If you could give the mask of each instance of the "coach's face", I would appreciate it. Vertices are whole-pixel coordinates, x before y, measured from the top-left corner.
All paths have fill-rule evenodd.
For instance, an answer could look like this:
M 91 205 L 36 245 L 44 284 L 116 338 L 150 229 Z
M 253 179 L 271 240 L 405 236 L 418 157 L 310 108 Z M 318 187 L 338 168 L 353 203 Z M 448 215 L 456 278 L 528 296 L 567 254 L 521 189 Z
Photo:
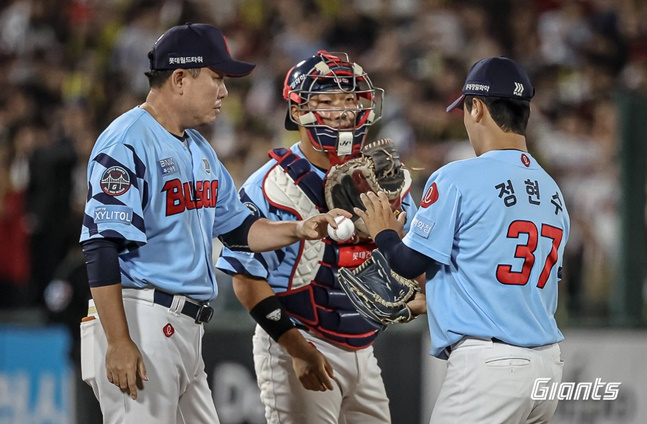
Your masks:
M 223 75 L 208 68 L 202 68 L 198 76 L 194 78 L 188 71 L 182 83 L 183 85 L 182 96 L 183 114 L 186 118 L 187 122 L 187 129 L 204 124 L 209 124 L 213 122 L 221 111 L 222 101 L 228 94 Z

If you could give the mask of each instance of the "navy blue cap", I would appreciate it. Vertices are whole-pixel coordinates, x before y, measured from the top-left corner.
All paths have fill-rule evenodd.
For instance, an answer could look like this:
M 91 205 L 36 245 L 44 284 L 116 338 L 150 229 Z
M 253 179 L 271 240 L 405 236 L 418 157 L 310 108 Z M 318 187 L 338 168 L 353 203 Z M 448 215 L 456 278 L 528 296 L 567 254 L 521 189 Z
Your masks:
M 534 95 L 534 88 L 531 83 L 527 74 L 521 66 L 513 60 L 502 56 L 483 59 L 473 65 L 469 72 L 462 90 L 463 94 L 445 110 L 448 112 L 457 107 L 462 109 L 463 101 L 466 95 L 471 95 L 487 97 L 499 97 L 516 99 L 529 101 Z
M 162 70 L 200 68 L 207 67 L 214 71 L 229 77 L 242 77 L 252 72 L 256 65 L 249 63 L 232 59 L 229 50 L 225 37 L 219 29 L 208 24 L 196 23 L 188 23 L 183 25 L 173 27 L 165 32 L 156 42 L 153 48 L 153 57 L 150 61 L 150 70 Z

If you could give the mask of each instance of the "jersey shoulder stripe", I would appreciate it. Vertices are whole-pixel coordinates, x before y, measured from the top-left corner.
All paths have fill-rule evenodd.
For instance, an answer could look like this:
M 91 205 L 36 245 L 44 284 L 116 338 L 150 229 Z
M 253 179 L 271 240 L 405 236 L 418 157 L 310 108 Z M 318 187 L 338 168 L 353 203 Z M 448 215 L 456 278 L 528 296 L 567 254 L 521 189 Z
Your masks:
M 135 175 L 139 178 L 144 178 L 146 170 L 147 169 L 145 163 L 141 160 L 137 154 L 135 149 L 132 145 L 124 143 L 125 147 L 132 151 L 133 156 L 133 160 L 135 167 L 134 172 L 135 170 Z

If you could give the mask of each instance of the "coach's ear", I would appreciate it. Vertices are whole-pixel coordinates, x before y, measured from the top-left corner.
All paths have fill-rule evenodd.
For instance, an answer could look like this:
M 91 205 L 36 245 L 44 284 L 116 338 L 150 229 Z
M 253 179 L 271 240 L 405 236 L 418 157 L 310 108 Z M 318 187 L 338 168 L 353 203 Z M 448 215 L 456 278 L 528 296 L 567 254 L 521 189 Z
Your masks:
M 183 69 L 176 69 L 169 78 L 169 82 L 171 85 L 172 90 L 176 92 L 181 95 L 183 94 L 183 82 L 184 78 L 188 77 L 189 75 L 187 71 Z

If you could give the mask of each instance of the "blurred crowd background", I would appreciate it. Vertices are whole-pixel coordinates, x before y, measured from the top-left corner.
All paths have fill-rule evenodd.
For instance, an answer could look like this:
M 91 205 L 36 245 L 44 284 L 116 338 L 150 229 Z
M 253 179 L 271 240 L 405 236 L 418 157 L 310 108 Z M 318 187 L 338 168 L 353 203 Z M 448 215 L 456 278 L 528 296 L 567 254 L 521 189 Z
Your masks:
M 233 57 L 259 65 L 249 78 L 227 80 L 229 96 L 224 102 L 223 112 L 213 126 L 201 129 L 239 185 L 266 159 L 269 148 L 293 144 L 296 134 L 282 129 L 286 105 L 281 93 L 286 70 L 318 50 L 345 51 L 369 73 L 375 85 L 385 89 L 384 117 L 372 129 L 368 139 L 390 137 L 398 144 L 404 163 L 413 170 L 416 200 L 428 176 L 444 163 L 473 155 L 459 112 L 446 113 L 444 108 L 458 96 L 470 65 L 485 56 L 506 55 L 525 65 L 536 88 L 528 134 L 530 151 L 561 185 L 572 222 L 572 232 L 567 248 L 558 317 L 562 326 L 607 322 L 619 248 L 619 180 L 620 176 L 617 93 L 647 93 L 647 2 L 637 0 L 184 0 L 3 0 L 0 12 L 0 308 L 9 311 L 20 308 L 38 309 L 51 316 L 65 314 L 70 303 L 87 297 L 83 259 L 78 243 L 86 191 L 86 163 L 97 136 L 117 115 L 143 102 L 147 93 L 147 52 L 168 27 L 187 22 L 208 22 L 221 28 L 227 37 Z

